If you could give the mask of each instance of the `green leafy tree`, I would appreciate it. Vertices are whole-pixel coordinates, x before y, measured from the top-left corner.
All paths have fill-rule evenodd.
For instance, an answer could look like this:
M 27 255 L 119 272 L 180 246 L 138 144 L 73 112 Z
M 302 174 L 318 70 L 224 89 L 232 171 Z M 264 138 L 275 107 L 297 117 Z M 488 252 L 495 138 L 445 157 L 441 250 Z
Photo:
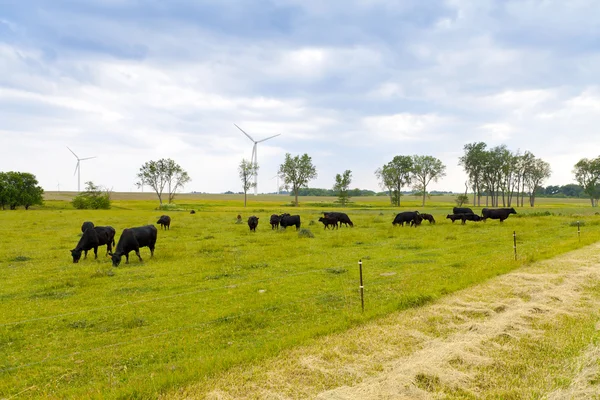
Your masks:
M 72 205 L 77 209 L 110 209 L 111 205 L 111 200 L 110 191 L 94 184 L 91 180 L 85 183 L 85 191 L 78 194 L 72 201 Z
M 292 157 L 289 153 L 286 153 L 284 163 L 280 165 L 278 173 L 283 182 L 284 187 L 287 189 L 291 189 L 295 196 L 295 205 L 298 206 L 298 192 L 301 187 L 307 187 L 309 181 L 316 178 L 318 175 L 315 167 L 312 163 L 312 159 L 306 154 L 299 156 Z
M 7 206 L 13 210 L 22 205 L 26 209 L 33 205 L 43 205 L 43 189 L 39 186 L 35 175 L 30 173 L 9 171 L 11 172 L 0 172 L 0 207 L 4 210 Z
M 446 175 L 445 171 L 446 167 L 439 159 L 430 156 L 413 155 L 412 160 L 413 167 L 411 180 L 416 183 L 415 189 L 422 192 L 422 205 L 425 206 L 425 203 L 428 185 L 431 181 L 436 182 L 442 177 Z
M 380 182 L 382 189 L 387 189 L 390 197 L 391 204 L 395 206 L 400 206 L 401 191 L 403 187 L 410 184 L 413 167 L 413 159 L 409 156 L 395 156 L 392 161 L 377 169 L 375 173 Z
M 246 160 L 242 159 L 238 168 L 239 176 L 241 180 L 244 194 L 244 207 L 246 207 L 247 201 L 247 194 L 248 190 L 256 186 L 256 183 L 252 181 L 254 176 L 256 176 L 259 168 L 257 164 Z
M 584 158 L 580 160 L 575 164 L 573 172 L 578 183 L 583 187 L 584 191 L 590 198 L 592 207 L 598 206 L 598 200 L 600 197 L 600 157 L 593 159 Z
M 478 142 L 464 145 L 464 155 L 459 158 L 459 165 L 463 167 L 469 178 L 469 181 L 473 190 L 473 205 L 475 205 L 477 200 L 477 205 L 480 205 L 481 195 L 483 188 L 483 171 L 486 153 L 486 144 L 482 142 Z
M 336 174 L 335 183 L 333 187 L 333 191 L 335 192 L 338 198 L 337 202 L 343 206 L 347 205 L 350 199 L 349 191 L 349 187 L 351 183 L 352 178 L 352 174 L 350 170 L 346 170 L 343 174 Z
M 551 176 L 551 169 L 549 163 L 537 158 L 535 158 L 528 170 L 526 177 L 526 181 L 529 192 L 529 202 L 531 207 L 534 207 L 536 194 L 539 190 L 543 181 L 547 179 Z
M 185 186 L 191 179 L 186 171 L 185 171 L 176 163 L 171 159 L 161 159 L 157 161 L 149 161 L 144 164 L 137 175 L 139 181 L 136 183 L 137 187 L 142 187 L 143 185 L 150 186 L 156 193 L 159 199 L 161 207 L 163 203 L 162 196 L 166 187 L 168 195 L 168 202 L 171 204 L 177 191 Z

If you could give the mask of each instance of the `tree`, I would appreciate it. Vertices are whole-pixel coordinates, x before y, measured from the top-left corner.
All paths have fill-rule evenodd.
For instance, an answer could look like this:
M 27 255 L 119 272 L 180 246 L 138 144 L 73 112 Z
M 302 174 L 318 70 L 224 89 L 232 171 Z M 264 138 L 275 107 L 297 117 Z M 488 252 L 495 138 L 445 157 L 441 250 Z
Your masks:
M 390 197 L 391 205 L 400 206 L 401 188 L 411 183 L 411 175 L 413 168 L 413 164 L 412 157 L 408 156 L 395 156 L 392 161 L 377 169 L 375 173 L 380 182 L 382 189 L 387 189 Z
M 102 189 L 100 186 L 95 185 L 91 180 L 85 183 L 86 187 L 84 192 L 79 193 L 72 201 L 74 208 L 79 209 L 110 209 L 111 206 L 110 191 Z
M 532 164 L 528 171 L 526 178 L 528 189 L 530 194 L 529 197 L 529 202 L 531 207 L 534 207 L 535 201 L 535 197 L 536 193 L 541 186 L 542 182 L 550 177 L 551 173 L 551 169 L 549 163 L 544 161 L 540 159 L 535 159 Z
M 480 205 L 481 195 L 483 187 L 483 170 L 487 145 L 481 141 L 476 143 L 466 144 L 464 148 L 465 155 L 459 158 L 459 165 L 463 167 L 469 178 L 473 191 L 473 205 L 476 206 L 476 197 L 477 199 L 477 205 Z
M 460 207 L 465 204 L 469 204 L 469 199 L 468 195 L 464 194 L 460 194 L 455 197 L 455 202 L 457 205 L 457 207 Z
M 242 160 L 238 168 L 239 176 L 241 180 L 244 194 L 244 207 L 246 207 L 247 201 L 247 191 L 251 188 L 255 187 L 257 183 L 252 182 L 252 178 L 256 175 L 259 168 L 257 164 L 243 159 Z
M 166 185 L 168 193 L 168 203 L 172 202 L 178 189 L 182 187 L 191 180 L 187 172 L 183 170 L 180 166 L 171 159 L 161 159 L 157 161 L 148 161 L 141 167 L 137 177 L 140 180 L 135 184 L 138 188 L 144 185 L 152 187 L 158 196 L 160 205 L 164 204 L 161 198 Z
M 578 183 L 583 187 L 584 191 L 590 198 L 592 207 L 598 206 L 598 200 L 600 197 L 600 157 L 592 159 L 583 158 L 575 164 L 573 172 Z
M 425 202 L 427 191 L 426 192 L 427 186 L 432 180 L 435 182 L 440 178 L 446 175 L 445 171 L 446 167 L 440 160 L 432 156 L 426 156 L 414 155 L 412 158 L 413 167 L 411 180 L 416 182 L 415 189 L 422 192 L 422 205 L 425 206 Z
M 9 171 L 11 172 L 0 172 L 0 206 L 3 210 L 7 205 L 12 211 L 19 206 L 24 206 L 27 211 L 31 205 L 43 205 L 43 189 L 39 186 L 35 175 L 30 173 Z
M 349 201 L 350 197 L 348 190 L 351 182 L 351 176 L 352 174 L 350 170 L 346 170 L 343 174 L 336 174 L 335 181 L 333 188 L 334 192 L 336 192 L 338 199 L 337 201 L 343 206 L 347 205 Z
M 292 158 L 290 154 L 286 152 L 284 163 L 280 165 L 278 173 L 283 180 L 283 184 L 286 189 L 291 189 L 295 196 L 295 205 L 298 206 L 298 192 L 301 187 L 307 187 L 308 182 L 318 176 L 315 166 L 312 163 L 312 159 L 306 153 L 301 156 L 298 155 Z

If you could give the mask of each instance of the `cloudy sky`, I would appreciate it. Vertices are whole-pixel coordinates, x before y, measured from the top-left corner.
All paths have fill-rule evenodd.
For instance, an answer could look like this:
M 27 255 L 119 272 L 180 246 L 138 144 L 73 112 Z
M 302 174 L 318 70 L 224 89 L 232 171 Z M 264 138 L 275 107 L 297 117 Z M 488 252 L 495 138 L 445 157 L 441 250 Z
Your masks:
M 512 150 L 530 151 L 550 163 L 554 174 L 546 184 L 573 183 L 572 167 L 580 158 L 600 156 L 600 3 L 596 0 L 354 0 L 226 0 L 0 0 L 0 169 L 33 172 L 46 190 L 77 190 L 76 159 L 65 146 L 69 146 L 79 157 L 98 157 L 82 162 L 81 179 L 120 191 L 135 190 L 136 175 L 143 162 L 171 157 L 193 177 L 184 191 L 222 192 L 242 190 L 236 167 L 251 156 L 252 144 L 233 124 L 237 124 L 257 140 L 276 134 L 282 135 L 258 145 L 259 193 L 276 191 L 275 174 L 286 153 L 311 155 L 319 175 L 309 186 L 331 188 L 335 174 L 351 169 L 354 187 L 379 190 L 374 171 L 397 155 L 432 155 L 444 161 L 449 174 L 429 189 L 464 191 L 465 173 L 456 165 L 466 143 L 483 140 L 490 146 L 505 144 Z

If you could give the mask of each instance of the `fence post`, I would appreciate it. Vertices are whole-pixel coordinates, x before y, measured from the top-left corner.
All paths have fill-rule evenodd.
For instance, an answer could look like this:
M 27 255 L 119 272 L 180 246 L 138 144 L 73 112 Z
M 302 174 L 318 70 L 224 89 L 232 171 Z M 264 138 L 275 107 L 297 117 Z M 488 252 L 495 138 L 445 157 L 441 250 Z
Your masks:
M 580 243 L 580 221 L 577 221 L 577 228 L 578 240 Z
M 514 252 L 515 262 L 517 259 L 517 248 L 516 235 L 516 231 L 513 231 L 513 244 Z
M 364 287 L 363 283 L 362 264 L 362 260 L 359 260 L 358 265 L 359 263 L 359 269 L 360 283 L 359 290 L 360 288 L 361 304 L 362 312 L 364 312 Z

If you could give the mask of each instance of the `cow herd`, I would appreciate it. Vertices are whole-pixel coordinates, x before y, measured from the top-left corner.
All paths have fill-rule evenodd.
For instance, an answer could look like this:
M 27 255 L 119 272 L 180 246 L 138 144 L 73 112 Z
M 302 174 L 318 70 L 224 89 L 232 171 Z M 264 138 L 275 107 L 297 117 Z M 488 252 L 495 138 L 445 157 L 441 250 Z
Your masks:
M 463 225 L 468 221 L 486 221 L 486 219 L 499 219 L 501 223 L 511 214 L 516 214 L 515 208 L 499 208 L 495 209 L 483 208 L 481 216 L 474 213 L 472 209 L 468 208 L 454 207 L 452 214 L 448 214 L 446 218 L 451 220 L 453 223 L 457 220 L 461 220 Z M 418 226 L 425 220 L 432 224 L 436 222 L 434 216 L 430 214 L 417 211 L 405 211 L 397 214 L 392 223 L 394 226 L 399 225 L 404 226 L 405 222 L 409 226 Z M 339 212 L 324 212 L 318 221 L 323 223 L 325 229 L 336 229 L 343 224 L 352 227 L 354 226 L 347 214 Z M 292 215 L 285 213 L 280 215 L 276 214 L 271 215 L 270 219 L 271 229 L 277 229 L 280 227 L 296 226 L 296 229 L 300 228 L 301 222 L 299 215 Z M 258 224 L 258 217 L 252 216 L 247 220 L 251 231 L 255 231 Z M 238 214 L 238 221 L 241 217 Z
M 141 262 L 143 260 L 138 250 L 142 247 L 148 247 L 153 257 L 157 236 L 157 229 L 153 224 L 144 226 L 124 229 L 113 253 L 113 246 L 115 246 L 115 229 L 109 226 L 95 226 L 91 221 L 85 221 L 80 229 L 83 233 L 75 248 L 70 251 L 74 263 L 78 263 L 83 251 L 85 259 L 89 250 L 93 250 L 96 260 L 98 247 L 107 245 L 107 255 L 111 257 L 113 266 L 118 267 L 124 255 L 126 259 L 126 265 L 129 261 L 129 252 L 134 251 Z M 516 214 L 515 208 L 499 208 L 493 209 L 483 208 L 481 215 L 475 214 L 471 208 L 453 207 L 453 213 L 446 216 L 453 223 L 458 219 L 464 224 L 468 221 L 486 221 L 486 219 L 497 219 L 501 222 L 508 218 L 510 214 Z M 405 211 L 397 214 L 391 224 L 405 226 L 403 225 L 418 227 L 425 219 L 431 224 L 436 222 L 433 215 L 416 211 Z M 342 225 L 353 227 L 354 225 L 346 213 L 338 212 L 323 212 L 323 216 L 317 220 L 323 223 L 324 229 L 337 229 Z M 300 215 L 291 215 L 287 213 L 270 215 L 271 230 L 293 226 L 298 230 L 301 225 Z M 170 229 L 171 219 L 168 215 L 162 215 L 156 223 L 166 230 Z M 250 231 L 256 232 L 259 220 L 258 216 L 252 216 L 247 220 Z M 240 223 L 242 218 L 239 214 L 237 219 Z
M 319 221 L 323 223 L 325 229 L 336 229 L 343 224 L 347 226 L 353 227 L 353 224 L 346 213 L 338 212 L 323 212 L 324 216 L 319 218 Z M 295 226 L 297 231 L 301 225 L 301 219 L 300 215 L 291 215 L 288 213 L 284 213 L 280 215 L 273 213 L 270 217 L 270 223 L 272 230 L 279 229 L 280 227 L 284 229 L 291 226 Z M 252 215 L 248 220 L 248 225 L 251 231 L 255 231 L 258 224 L 258 217 Z

